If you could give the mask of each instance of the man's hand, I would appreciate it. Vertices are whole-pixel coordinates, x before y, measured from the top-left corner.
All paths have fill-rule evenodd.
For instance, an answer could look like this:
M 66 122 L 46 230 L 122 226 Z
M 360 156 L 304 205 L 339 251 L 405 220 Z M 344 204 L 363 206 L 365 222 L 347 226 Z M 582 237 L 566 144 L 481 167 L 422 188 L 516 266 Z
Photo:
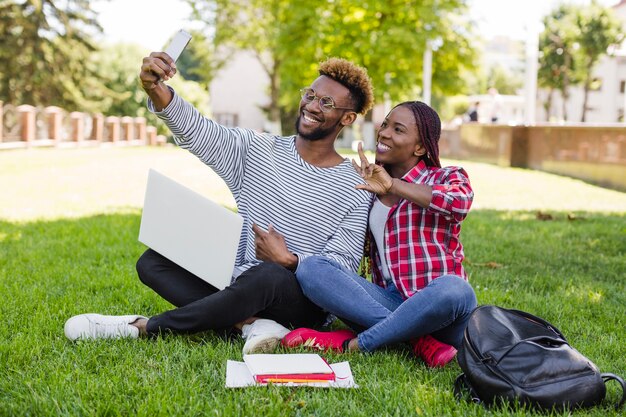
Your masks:
M 393 180 L 386 170 L 381 166 L 373 163 L 369 163 L 364 153 L 362 146 L 362 141 L 358 145 L 358 152 L 360 160 L 360 166 L 353 158 L 352 164 L 356 171 L 366 182 L 366 184 L 357 184 L 354 188 L 366 190 L 379 195 L 384 195 L 389 192 L 393 184 Z
M 264 261 L 269 261 L 277 263 L 291 270 L 295 269 L 297 265 L 297 257 L 289 251 L 285 242 L 284 236 L 275 230 L 273 226 L 269 224 L 268 231 L 265 231 L 256 224 L 253 223 L 252 229 L 255 234 L 255 246 L 257 259 Z
M 152 52 L 150 56 L 144 58 L 139 77 L 142 87 L 146 92 L 152 101 L 156 111 L 162 111 L 171 102 L 173 95 L 169 88 L 159 81 L 168 80 L 176 74 L 176 67 L 174 62 L 170 56 L 163 52 Z
M 140 77 L 142 88 L 147 92 L 156 88 L 161 80 L 166 81 L 173 77 L 176 73 L 176 65 L 170 56 L 163 52 L 152 52 L 149 57 L 144 58 L 141 68 Z

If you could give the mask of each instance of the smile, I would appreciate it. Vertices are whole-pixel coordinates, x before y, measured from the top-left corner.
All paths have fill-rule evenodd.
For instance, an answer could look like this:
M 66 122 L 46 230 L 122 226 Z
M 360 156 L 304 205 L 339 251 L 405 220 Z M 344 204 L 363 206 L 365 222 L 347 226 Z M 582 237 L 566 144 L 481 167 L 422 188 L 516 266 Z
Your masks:
M 379 152 L 383 153 L 388 151 L 392 148 L 380 142 L 379 143 L 378 141 L 376 149 L 378 153 Z
M 303 119 L 308 122 L 311 123 L 320 123 L 320 121 L 309 116 L 305 113 L 303 111 L 302 115 Z

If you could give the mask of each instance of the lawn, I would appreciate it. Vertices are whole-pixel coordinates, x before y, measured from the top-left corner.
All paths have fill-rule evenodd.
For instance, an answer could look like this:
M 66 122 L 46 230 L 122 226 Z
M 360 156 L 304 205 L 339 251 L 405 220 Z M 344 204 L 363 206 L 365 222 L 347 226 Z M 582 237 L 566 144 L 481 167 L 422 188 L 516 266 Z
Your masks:
M 172 307 L 138 281 L 133 264 L 145 248 L 137 240 L 144 186 L 148 167 L 156 168 L 230 207 L 235 205 L 221 181 L 199 162 L 178 149 L 113 148 L 109 149 L 0 151 L 0 300 L 0 415 L 146 415 L 337 416 L 362 415 L 485 416 L 532 415 L 524 410 L 485 410 L 481 406 L 455 401 L 451 386 L 460 369 L 456 363 L 439 370 L 429 369 L 413 358 L 406 346 L 387 348 L 373 354 L 324 354 L 330 363 L 349 360 L 359 389 L 349 390 L 274 387 L 241 389 L 224 389 L 226 359 L 241 360 L 242 339 L 226 341 L 211 333 L 192 336 L 172 336 L 149 340 L 126 340 L 71 343 L 63 336 L 63 324 L 71 315 L 87 312 L 152 315 Z M 464 162 L 477 194 L 475 208 L 462 227 L 467 268 L 481 304 L 493 304 L 530 311 L 556 324 L 576 348 L 597 364 L 602 371 L 626 375 L 626 194 L 543 173 Z M 593 410 L 576 412 L 576 416 L 618 416 L 608 401 Z M 536 210 L 549 214 L 553 220 L 537 220 Z M 617 388 L 611 385 L 608 396 L 613 402 L 617 397 Z

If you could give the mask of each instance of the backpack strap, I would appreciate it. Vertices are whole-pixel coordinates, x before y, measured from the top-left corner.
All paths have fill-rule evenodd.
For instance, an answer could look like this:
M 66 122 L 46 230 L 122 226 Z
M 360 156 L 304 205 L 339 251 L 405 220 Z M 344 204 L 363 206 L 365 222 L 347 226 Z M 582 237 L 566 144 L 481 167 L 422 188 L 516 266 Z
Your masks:
M 454 394 L 456 399 L 460 401 L 463 397 L 465 393 L 469 394 L 471 401 L 477 404 L 482 404 L 482 402 L 478 396 L 476 392 L 470 384 L 464 372 L 456 378 L 454 385 Z
M 622 396 L 619 402 L 616 404 L 615 409 L 618 410 L 623 405 L 626 400 L 626 384 L 624 380 L 620 377 L 614 374 L 608 373 L 602 373 L 601 376 L 602 378 L 605 383 L 611 380 L 615 380 L 616 381 L 621 385 L 622 391 Z M 456 388 L 456 384 L 455 382 L 455 386 Z

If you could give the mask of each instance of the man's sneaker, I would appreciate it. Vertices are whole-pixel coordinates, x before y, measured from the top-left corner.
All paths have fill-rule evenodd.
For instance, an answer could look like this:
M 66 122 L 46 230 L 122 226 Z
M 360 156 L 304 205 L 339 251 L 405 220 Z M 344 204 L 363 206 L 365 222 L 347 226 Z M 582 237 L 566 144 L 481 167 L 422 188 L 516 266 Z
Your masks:
M 350 340 L 356 337 L 356 334 L 349 330 L 344 329 L 335 331 L 326 332 L 322 332 L 306 328 L 299 328 L 292 331 L 282 339 L 282 346 L 289 347 L 303 346 L 325 351 L 330 350 L 341 352 L 343 351 L 343 345 L 345 341 Z
M 246 341 L 242 350 L 243 354 L 264 353 L 273 352 L 280 342 L 280 341 L 290 330 L 272 320 L 266 319 L 258 319 L 252 323 L 243 325 L 242 330 L 242 336 Z
M 413 346 L 413 350 L 416 356 L 420 357 L 428 367 L 442 367 L 454 359 L 457 351 L 454 347 L 441 342 L 429 335 L 425 335 L 411 342 Z
M 129 324 L 139 319 L 147 317 L 137 315 L 115 316 L 109 316 L 97 314 L 82 314 L 70 318 L 65 324 L 64 329 L 66 337 L 73 341 L 79 339 L 95 339 L 118 338 L 137 338 L 139 335 L 139 329 Z

